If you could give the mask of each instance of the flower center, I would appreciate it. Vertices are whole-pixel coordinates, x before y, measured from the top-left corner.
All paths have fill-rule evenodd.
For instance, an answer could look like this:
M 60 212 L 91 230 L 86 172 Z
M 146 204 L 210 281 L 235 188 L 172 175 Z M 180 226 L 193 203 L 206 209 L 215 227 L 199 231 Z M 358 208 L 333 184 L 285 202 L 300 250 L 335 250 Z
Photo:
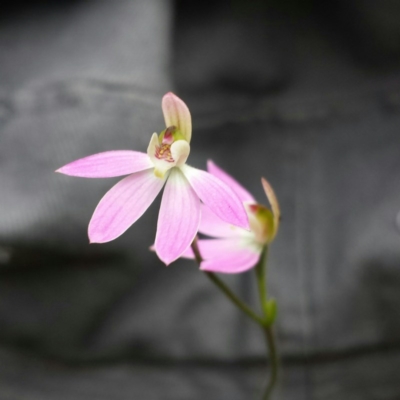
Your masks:
M 174 162 L 174 160 L 172 157 L 171 152 L 171 148 L 170 150 L 171 145 L 167 144 L 161 144 L 160 146 L 156 147 L 155 152 L 155 157 L 161 160 L 163 160 L 169 162 Z
M 163 178 L 166 172 L 175 166 L 178 167 L 182 166 L 186 161 L 190 152 L 190 146 L 178 129 L 174 126 L 169 126 L 158 135 L 154 133 L 151 138 L 147 153 L 154 165 L 154 175 L 160 178 Z
M 159 139 L 161 142 L 160 146 L 157 146 L 155 150 L 155 157 L 161 160 L 163 160 L 169 162 L 173 162 L 175 161 L 172 156 L 171 153 L 171 145 L 175 140 L 174 135 L 177 131 L 177 128 L 174 126 L 170 126 L 161 133 Z

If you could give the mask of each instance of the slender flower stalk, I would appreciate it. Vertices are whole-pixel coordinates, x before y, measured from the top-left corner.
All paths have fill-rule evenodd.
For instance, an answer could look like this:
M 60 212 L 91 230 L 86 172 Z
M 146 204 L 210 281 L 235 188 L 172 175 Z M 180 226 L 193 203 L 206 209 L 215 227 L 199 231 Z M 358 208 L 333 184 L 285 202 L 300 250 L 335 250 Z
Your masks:
M 182 255 L 186 257 L 194 258 L 208 277 L 224 294 L 233 304 L 259 325 L 264 334 L 269 355 L 269 379 L 262 400 L 270 400 L 278 380 L 279 368 L 279 360 L 273 327 L 277 314 L 277 305 L 275 299 L 268 297 L 267 282 L 267 262 L 269 245 L 274 239 L 279 228 L 280 214 L 279 204 L 272 188 L 263 177 L 261 182 L 271 206 L 270 209 L 257 203 L 251 194 L 229 175 L 209 160 L 208 170 L 231 187 L 243 202 L 249 217 L 251 232 L 246 232 L 223 222 L 208 209 L 204 207 L 202 220 L 199 229 L 201 233 L 211 236 L 217 237 L 217 239 L 195 239 L 190 249 Z M 261 316 L 235 295 L 229 287 L 213 272 L 228 273 L 237 273 L 246 271 L 254 267 L 262 315 Z
M 245 303 L 235 295 L 232 291 L 218 276 L 211 272 L 206 272 L 205 270 L 205 275 L 224 293 L 226 297 L 230 299 L 238 308 L 257 323 L 261 325 L 264 324 L 263 318 L 256 313 Z M 191 246 L 192 250 L 195 255 L 196 262 L 200 265 L 203 260 L 198 247 L 198 240 L 196 237 Z
M 278 379 L 279 369 L 279 359 L 273 327 L 277 314 L 276 299 L 268 299 L 267 282 L 267 268 L 268 246 L 265 246 L 261 257 L 255 269 L 258 286 L 260 305 L 264 315 L 263 322 L 261 326 L 266 339 L 266 343 L 269 354 L 270 376 L 262 400 L 269 400 L 271 397 Z
M 245 314 L 260 326 L 264 334 L 269 355 L 270 375 L 262 400 L 270 400 L 278 381 L 279 367 L 279 360 L 273 326 L 276 316 L 276 303 L 274 299 L 268 300 L 266 286 L 266 272 L 268 247 L 266 246 L 258 263 L 255 269 L 256 273 L 261 307 L 264 315 L 260 316 L 238 297 L 234 293 L 218 276 L 211 272 L 204 271 L 206 276 L 212 281 L 233 304 Z M 192 243 L 191 248 L 195 256 L 196 261 L 200 266 L 203 260 L 198 245 L 198 239 L 196 238 Z
M 267 347 L 269 351 L 270 367 L 271 368 L 270 377 L 263 395 L 262 400 L 270 400 L 275 389 L 276 384 L 278 383 L 279 375 L 279 356 L 277 350 L 276 342 L 274 332 L 272 326 L 264 327 L 264 331 L 267 343 Z

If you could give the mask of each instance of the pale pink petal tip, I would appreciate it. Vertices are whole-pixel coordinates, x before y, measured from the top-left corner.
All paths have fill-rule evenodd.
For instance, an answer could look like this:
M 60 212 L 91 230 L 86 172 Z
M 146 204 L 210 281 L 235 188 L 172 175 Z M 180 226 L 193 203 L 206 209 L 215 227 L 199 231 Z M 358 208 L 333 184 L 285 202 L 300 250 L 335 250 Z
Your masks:
M 174 126 L 179 130 L 184 137 L 186 141 L 190 143 L 192 131 L 192 127 L 191 118 L 190 112 L 187 106 L 181 99 L 171 92 L 170 92 L 163 96 L 162 103 L 162 108 L 166 125 L 167 127 Z
M 198 197 L 179 168 L 172 169 L 163 194 L 158 220 L 155 247 L 157 254 L 162 261 L 168 265 L 180 257 L 190 246 L 196 235 L 200 221 L 200 202 Z
M 253 196 L 239 183 L 230 175 L 223 170 L 218 166 L 211 160 L 207 160 L 207 166 L 208 172 L 215 176 L 225 183 L 232 189 L 242 202 L 249 202 L 254 203 L 256 202 Z

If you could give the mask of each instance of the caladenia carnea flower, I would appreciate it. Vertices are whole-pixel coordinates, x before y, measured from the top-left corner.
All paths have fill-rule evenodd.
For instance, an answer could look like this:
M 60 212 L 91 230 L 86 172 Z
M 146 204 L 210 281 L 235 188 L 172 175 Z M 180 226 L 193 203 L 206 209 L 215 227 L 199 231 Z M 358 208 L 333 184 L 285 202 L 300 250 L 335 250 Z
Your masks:
M 217 216 L 228 223 L 249 230 L 249 221 L 243 204 L 231 188 L 216 176 L 186 165 L 186 161 L 189 155 L 192 129 L 191 116 L 186 104 L 173 93 L 167 93 L 162 100 L 162 106 L 166 127 L 160 134 L 153 133 L 146 153 L 126 150 L 110 151 L 92 155 L 72 162 L 56 171 L 68 175 L 89 178 L 102 178 L 128 175 L 107 192 L 96 208 L 89 224 L 88 232 L 91 243 L 104 243 L 115 239 L 125 232 L 133 223 L 141 217 L 165 185 L 158 218 L 155 246 L 155 250 L 160 259 L 167 265 L 181 256 L 190 245 L 196 236 L 201 218 L 202 204 L 206 205 Z
M 240 273 L 255 267 L 259 260 L 264 247 L 274 240 L 279 227 L 280 215 L 279 203 L 272 188 L 264 177 L 261 181 L 267 197 L 270 203 L 271 208 L 258 204 L 252 195 L 232 177 L 211 161 L 208 161 L 208 171 L 231 187 L 243 203 L 248 216 L 251 230 L 249 231 L 231 225 L 220 219 L 207 205 L 203 205 L 202 218 L 198 232 L 216 239 L 200 239 L 197 244 L 202 258 L 200 269 L 204 271 L 224 273 Z M 194 256 L 192 249 L 188 249 L 183 256 L 193 258 Z

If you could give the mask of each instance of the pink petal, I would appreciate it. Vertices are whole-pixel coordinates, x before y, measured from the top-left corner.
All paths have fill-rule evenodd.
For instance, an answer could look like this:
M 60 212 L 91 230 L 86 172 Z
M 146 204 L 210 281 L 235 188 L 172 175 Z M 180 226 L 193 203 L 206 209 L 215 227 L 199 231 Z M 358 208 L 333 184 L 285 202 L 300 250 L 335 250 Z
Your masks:
M 241 248 L 243 247 L 243 243 L 239 240 L 235 239 L 223 238 L 225 239 L 201 239 L 197 242 L 200 254 L 203 260 L 206 260 L 215 258 L 230 252 L 240 247 Z M 181 257 L 193 259 L 194 258 L 194 254 L 190 246 L 181 254 Z
M 201 220 L 199 228 L 199 232 L 200 232 L 208 236 L 215 237 L 225 238 L 226 237 L 235 237 L 239 236 L 243 232 L 248 232 L 241 228 L 227 223 L 218 217 L 206 206 L 202 203 L 201 216 Z
M 190 245 L 181 255 L 180 257 L 182 258 L 193 259 L 195 258 L 194 255 L 193 251 Z
M 198 245 L 200 253 L 203 259 L 203 260 L 207 260 L 216 258 L 220 257 L 225 254 L 226 254 L 243 247 L 243 243 L 237 239 L 203 239 L 198 241 Z
M 153 170 L 146 170 L 130 175 L 119 182 L 107 192 L 98 205 L 89 224 L 89 237 L 91 243 L 102 243 L 110 241 L 116 238 L 125 232 L 136 220 L 140 218 L 161 190 L 165 180 L 154 176 Z
M 207 166 L 208 172 L 215 176 L 228 185 L 236 194 L 242 202 L 247 202 L 256 203 L 256 201 L 252 195 L 241 185 L 231 176 L 224 171 L 219 167 L 212 161 L 208 159 Z
M 199 247 L 200 251 L 209 256 L 213 255 L 215 256 L 209 259 L 202 255 L 206 259 L 201 264 L 200 269 L 204 271 L 224 273 L 232 274 L 244 272 L 250 269 L 256 265 L 260 257 L 261 249 L 257 252 L 255 248 L 249 247 L 244 247 L 237 243 L 237 241 L 226 239 L 225 242 L 233 242 L 229 245 L 225 243 L 221 246 L 221 240 L 210 240 L 205 243 L 200 243 L 204 241 L 199 241 Z
M 152 168 L 153 164 L 147 154 L 139 152 L 126 150 L 119 151 L 111 151 L 95 154 L 72 162 L 62 167 L 56 171 L 67 175 L 90 178 L 102 178 L 113 177 L 131 174 L 137 172 L 147 169 Z
M 207 205 L 219 218 L 230 224 L 241 227 L 246 229 L 250 229 L 247 215 L 243 203 L 227 185 L 220 180 L 209 173 L 194 168 L 187 165 L 180 166 L 180 168 L 203 203 Z
M 184 251 L 190 246 L 196 235 L 200 221 L 200 202 L 198 197 L 183 174 L 178 168 L 173 168 L 168 179 L 163 195 L 158 219 L 157 232 L 155 242 L 155 247 L 157 254 L 162 261 L 167 265 L 179 258 Z
M 180 98 L 170 92 L 163 96 L 162 103 L 162 108 L 166 125 L 168 127 L 173 126 L 177 127 L 181 134 L 185 137 L 186 141 L 190 143 L 192 131 L 191 117 L 190 112 L 187 106 Z

